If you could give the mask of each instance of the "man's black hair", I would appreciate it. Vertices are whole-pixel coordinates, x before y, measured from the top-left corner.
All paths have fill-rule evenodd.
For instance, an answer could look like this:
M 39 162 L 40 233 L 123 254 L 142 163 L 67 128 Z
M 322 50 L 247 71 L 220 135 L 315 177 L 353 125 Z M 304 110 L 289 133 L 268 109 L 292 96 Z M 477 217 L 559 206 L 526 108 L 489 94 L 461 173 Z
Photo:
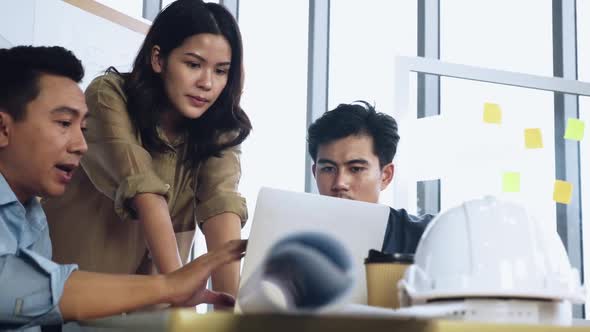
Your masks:
M 84 75 L 84 70 L 80 60 L 70 51 L 62 47 L 55 46 L 51 47 L 18 46 L 8 49 L 0 49 L 0 111 L 8 113 L 17 121 L 25 117 L 26 105 L 37 97 L 40 91 L 39 81 L 41 74 L 49 74 L 67 77 L 79 84 Z
M 352 135 L 359 136 L 367 135 L 373 139 L 373 151 L 378 158 L 381 168 L 386 165 L 392 162 L 396 152 L 399 139 L 397 123 L 394 118 L 386 114 L 380 112 L 376 112 L 375 108 L 365 101 L 360 100 L 350 104 L 341 104 L 333 110 L 326 112 L 309 126 L 307 140 L 309 152 L 315 163 L 317 157 L 318 147 Z

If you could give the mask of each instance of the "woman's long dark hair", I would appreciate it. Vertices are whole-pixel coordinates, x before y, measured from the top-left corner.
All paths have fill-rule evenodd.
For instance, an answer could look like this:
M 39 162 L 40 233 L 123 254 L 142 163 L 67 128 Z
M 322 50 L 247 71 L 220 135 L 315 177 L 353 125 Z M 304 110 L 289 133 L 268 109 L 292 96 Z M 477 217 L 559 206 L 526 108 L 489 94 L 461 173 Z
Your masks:
M 151 64 L 151 54 L 153 46 L 159 45 L 162 58 L 167 58 L 172 50 L 180 46 L 189 37 L 202 33 L 221 35 L 227 40 L 231 48 L 231 60 L 227 83 L 217 100 L 202 116 L 196 119 L 186 119 L 183 128 L 187 133 L 185 161 L 194 166 L 203 160 L 212 156 L 219 157 L 222 150 L 239 144 L 245 140 L 252 128 L 249 118 L 239 105 L 243 83 L 243 56 L 241 37 L 237 23 L 231 14 L 223 6 L 212 3 L 205 3 L 200 0 L 177 0 L 163 10 L 155 19 L 138 53 L 131 72 L 122 75 L 125 81 L 123 88 L 127 96 L 127 104 L 129 115 L 141 137 L 142 143 L 149 151 L 163 151 L 166 145 L 159 137 L 156 129 L 162 113 L 170 103 L 164 89 L 162 78 L 153 71 Z M 220 141 L 218 136 L 227 132 L 235 133 L 230 140 Z

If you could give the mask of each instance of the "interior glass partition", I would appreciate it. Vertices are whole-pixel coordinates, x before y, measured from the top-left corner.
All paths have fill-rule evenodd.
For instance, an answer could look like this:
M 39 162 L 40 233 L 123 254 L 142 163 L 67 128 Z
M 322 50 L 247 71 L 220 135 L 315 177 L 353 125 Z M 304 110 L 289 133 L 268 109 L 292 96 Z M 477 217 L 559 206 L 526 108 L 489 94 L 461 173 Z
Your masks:
M 582 204 L 582 229 L 584 268 L 584 276 L 590 276 L 590 138 L 586 132 L 586 138 L 580 142 L 580 148 L 581 190 Z M 590 4 L 590 0 L 576 0 L 577 44 L 578 70 L 578 79 L 586 82 L 590 82 L 590 41 Z M 590 98 L 586 97 L 579 97 L 579 117 L 584 121 L 586 125 L 590 124 Z M 586 305 L 586 317 L 590 317 L 590 306 Z M 587 303 L 590 303 L 590 292 L 587 299 Z
M 394 57 L 400 55 L 413 56 L 417 55 L 417 1 L 392 1 L 370 0 L 366 1 L 346 0 L 330 1 L 329 69 L 328 102 L 328 110 L 334 108 L 341 103 L 350 103 L 357 100 L 364 100 L 374 105 L 377 110 L 396 117 L 392 92 L 395 88 L 394 79 L 395 64 Z M 393 202 L 391 198 L 392 185 L 381 196 L 381 203 L 391 205 Z
M 557 229 L 567 251 L 572 265 L 584 272 L 582 225 L 584 185 L 584 169 L 588 159 L 584 155 L 583 125 L 578 122 L 589 119 L 582 110 L 587 107 L 590 94 L 590 83 L 580 81 L 491 69 L 420 58 L 398 57 L 396 67 L 396 109 L 400 111 L 400 125 L 411 133 L 404 144 L 409 145 L 398 158 L 397 184 L 393 198 L 401 206 L 412 206 L 416 199 L 415 186 L 419 178 L 441 174 L 441 204 L 443 209 L 483 194 L 491 194 L 519 202 L 528 207 L 544 227 Z M 412 87 L 411 78 L 416 72 L 441 76 L 441 115 L 416 121 L 416 109 L 410 104 Z M 566 118 L 554 115 L 554 93 L 580 97 L 580 114 Z M 573 308 L 575 317 L 582 317 L 581 307 L 577 306 Z
M 444 61 L 488 68 L 515 71 L 532 74 L 548 76 L 553 76 L 552 37 L 552 0 L 522 0 L 516 1 L 506 0 L 473 1 L 463 0 L 440 0 L 440 59 Z

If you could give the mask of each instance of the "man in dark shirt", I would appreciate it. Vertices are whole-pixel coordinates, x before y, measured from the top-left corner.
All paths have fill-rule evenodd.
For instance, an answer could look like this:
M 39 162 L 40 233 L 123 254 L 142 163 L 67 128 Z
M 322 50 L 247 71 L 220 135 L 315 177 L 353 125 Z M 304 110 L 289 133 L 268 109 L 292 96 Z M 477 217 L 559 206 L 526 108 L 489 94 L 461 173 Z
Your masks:
M 351 104 L 341 104 L 333 110 L 326 113 L 309 126 L 307 139 L 309 152 L 314 162 L 312 169 L 320 195 L 324 195 L 373 203 L 378 203 L 380 192 L 390 184 L 394 175 L 394 167 L 393 160 L 399 139 L 397 123 L 391 116 L 378 112 L 367 102 L 359 101 Z M 410 215 L 403 209 L 398 210 L 391 208 L 382 251 L 389 253 L 414 253 L 420 238 L 426 226 L 433 217 L 431 214 L 418 217 Z

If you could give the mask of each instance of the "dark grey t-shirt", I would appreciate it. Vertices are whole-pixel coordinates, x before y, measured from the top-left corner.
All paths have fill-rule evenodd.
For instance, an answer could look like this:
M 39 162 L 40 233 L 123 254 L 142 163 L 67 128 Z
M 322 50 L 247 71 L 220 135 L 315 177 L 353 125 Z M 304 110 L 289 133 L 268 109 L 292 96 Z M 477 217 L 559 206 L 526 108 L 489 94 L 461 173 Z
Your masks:
M 382 248 L 382 252 L 391 254 L 396 253 L 401 253 L 414 254 L 419 241 L 426 227 L 434 217 L 433 215 L 427 214 L 420 216 L 409 215 L 405 209 L 395 210 L 397 209 L 390 208 L 390 213 L 387 226 Z

